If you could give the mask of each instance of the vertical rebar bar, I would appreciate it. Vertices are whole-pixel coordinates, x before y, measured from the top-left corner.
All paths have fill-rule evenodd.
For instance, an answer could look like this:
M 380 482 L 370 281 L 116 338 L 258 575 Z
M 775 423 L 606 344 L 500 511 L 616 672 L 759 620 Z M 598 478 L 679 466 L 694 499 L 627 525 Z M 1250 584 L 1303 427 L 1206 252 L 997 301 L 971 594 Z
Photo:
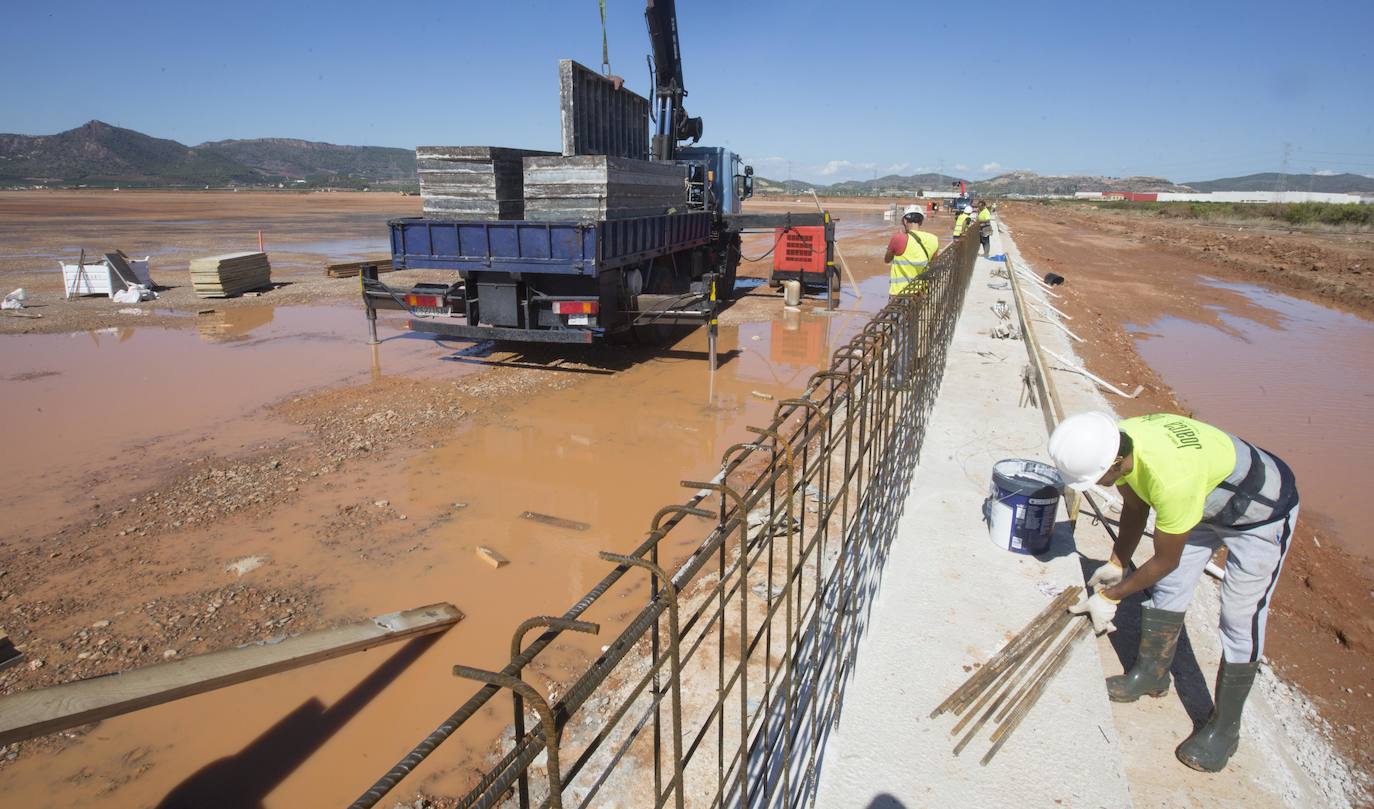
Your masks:
M 550 616 L 537 616 L 522 622 L 513 634 L 510 647 L 511 651 L 511 663 L 516 666 L 517 672 L 514 677 L 519 678 L 524 665 L 520 661 L 523 648 L 523 639 L 530 629 L 542 627 L 593 634 L 598 634 L 600 630 L 599 624 Z M 525 733 L 523 697 L 518 689 L 512 691 L 514 714 L 514 739 L 522 739 Z M 519 773 L 518 796 L 521 809 L 529 809 L 528 771 L 523 770 Z

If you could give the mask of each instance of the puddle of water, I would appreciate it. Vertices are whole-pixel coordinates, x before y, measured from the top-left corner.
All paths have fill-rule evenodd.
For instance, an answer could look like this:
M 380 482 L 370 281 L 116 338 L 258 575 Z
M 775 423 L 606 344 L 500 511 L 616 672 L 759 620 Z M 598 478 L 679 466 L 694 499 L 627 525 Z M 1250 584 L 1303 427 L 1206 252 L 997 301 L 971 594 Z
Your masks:
M 135 462 L 157 458 L 163 472 L 171 460 L 206 452 L 229 452 L 282 439 L 293 431 L 284 423 L 260 417 L 262 407 L 292 394 L 361 377 L 371 368 L 364 323 L 358 310 L 346 307 L 260 307 L 235 308 L 198 316 L 196 331 L 130 326 L 58 335 L 7 335 L 0 338 L 0 404 L 5 412 L 7 455 L 25 462 L 0 465 L 0 489 L 26 492 L 22 506 L 7 509 L 6 533 L 18 535 L 70 510 L 86 479 L 101 479 L 100 500 L 147 483 L 137 478 Z M 388 372 L 432 371 L 437 348 L 424 342 L 398 341 L 409 348 L 393 350 Z
M 1171 316 L 1138 327 L 1148 332 L 1136 338 L 1142 356 L 1200 417 L 1278 454 L 1295 469 L 1304 506 L 1331 519 L 1343 546 L 1368 558 L 1374 558 L 1374 540 L 1364 528 L 1367 459 L 1374 450 L 1374 432 L 1367 418 L 1374 410 L 1374 322 L 1257 286 L 1203 279 L 1211 287 L 1242 295 L 1262 312 L 1253 317 L 1232 309 L 1217 312 L 1221 322 L 1216 326 Z
M 835 313 L 782 312 L 773 320 L 722 327 L 719 348 L 727 358 L 713 376 L 705 363 L 706 333 L 699 328 L 670 349 L 607 375 L 587 375 L 574 387 L 536 392 L 504 408 L 477 411 L 448 441 L 413 456 L 382 459 L 351 483 L 329 487 L 273 510 L 257 521 L 213 526 L 197 552 L 235 558 L 262 552 L 273 561 L 248 576 L 302 575 L 324 589 L 329 615 L 363 615 L 451 600 L 467 615 L 463 622 L 381 680 L 374 675 L 399 646 L 353 656 L 105 721 L 87 741 L 62 753 L 25 762 L 23 782 L 10 778 L 16 797 L 81 805 L 104 783 L 127 773 L 126 755 L 146 749 L 157 766 L 119 787 L 117 800 L 126 805 L 154 805 L 204 772 L 237 782 L 262 806 L 343 805 L 477 688 L 450 675 L 455 662 L 498 670 L 508 657 L 511 629 L 532 614 L 560 614 L 609 570 L 598 551 L 628 551 L 641 541 L 657 508 L 686 498 L 681 479 L 711 478 L 727 445 L 753 438 L 745 426 L 766 424 L 779 400 L 799 394 L 810 375 L 886 301 L 883 276 L 866 279 L 863 299 Z M 290 369 L 273 369 L 268 380 L 319 372 L 310 362 L 358 366 L 358 312 L 312 325 L 281 308 L 259 323 L 243 315 L 225 330 L 241 329 L 245 342 L 203 342 L 198 335 L 130 334 L 128 348 L 143 345 L 163 362 L 182 354 L 212 360 L 217 373 L 246 383 L 266 353 L 243 348 L 269 336 Z M 509 698 L 496 699 L 410 781 L 441 792 L 454 791 L 509 717 Z M 647 582 L 632 578 L 583 616 L 604 626 L 600 636 L 563 638 L 540 658 L 555 678 L 572 671 L 571 654 L 596 655 L 647 597 Z M 510 358 L 512 346 L 391 339 L 382 348 L 382 368 L 415 367 L 435 374 Z M 410 519 L 378 527 L 366 540 L 322 535 L 340 505 L 385 498 Z M 710 529 L 705 522 L 674 532 L 664 560 L 670 567 Z M 529 510 L 587 523 L 585 532 L 555 528 L 518 516 Z M 476 545 L 489 545 L 512 560 L 496 571 L 475 556 Z M 270 779 L 254 761 L 289 750 Z M 303 330 L 331 335 L 327 341 L 289 340 Z M 44 368 L 32 363 L 3 370 L 6 375 Z M 125 414 L 147 405 L 149 393 L 142 392 Z M 63 380 L 59 374 L 8 388 Z M 97 777 L 73 780 L 71 772 L 89 770 Z M 369 541 L 365 555 L 350 545 Z M 94 364 L 101 348 L 87 350 Z M 63 364 L 63 375 L 81 371 Z

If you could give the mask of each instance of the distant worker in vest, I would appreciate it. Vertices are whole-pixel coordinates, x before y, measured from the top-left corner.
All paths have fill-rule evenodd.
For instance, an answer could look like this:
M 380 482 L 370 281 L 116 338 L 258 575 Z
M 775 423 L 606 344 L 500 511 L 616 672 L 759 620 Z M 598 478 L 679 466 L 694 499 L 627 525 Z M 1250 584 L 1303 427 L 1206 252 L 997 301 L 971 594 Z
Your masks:
M 990 239 L 992 232 L 991 218 L 992 214 L 985 201 L 981 200 L 977 204 L 977 211 L 975 219 L 979 227 L 979 237 L 982 254 L 986 257 L 990 252 Z
M 1161 413 L 1116 421 L 1104 413 L 1088 412 L 1066 418 L 1050 437 L 1049 452 L 1068 486 L 1076 490 L 1116 484 L 1124 500 L 1116 541 L 1109 560 L 1092 574 L 1087 584 L 1096 591 L 1069 610 L 1089 615 L 1097 632 L 1113 631 L 1118 602 L 1137 592 L 1150 590 L 1141 615 L 1141 637 L 1136 661 L 1125 674 L 1107 678 L 1108 697 L 1117 702 L 1134 702 L 1142 696 L 1163 697 L 1170 688 L 1170 670 L 1186 612 L 1203 571 L 1219 546 L 1228 548 L 1221 592 L 1220 625 L 1223 653 L 1217 677 L 1213 713 L 1175 750 L 1178 760 L 1197 771 L 1221 772 L 1238 747 L 1242 710 L 1256 676 L 1263 651 L 1268 611 L 1300 509 L 1293 471 L 1277 456 L 1213 426 L 1183 416 Z M 1154 556 L 1133 571 L 1130 566 L 1152 508 L 1155 514 Z
M 906 208 L 902 218 L 902 229 L 890 239 L 884 259 L 890 266 L 889 295 L 920 293 L 926 285 L 920 278 L 926 271 L 930 261 L 934 259 L 939 249 L 938 236 L 919 229 L 926 217 L 917 206 L 911 205 Z
M 963 234 L 968 221 L 972 212 L 972 206 L 965 205 L 959 208 L 954 222 L 953 237 L 958 238 Z

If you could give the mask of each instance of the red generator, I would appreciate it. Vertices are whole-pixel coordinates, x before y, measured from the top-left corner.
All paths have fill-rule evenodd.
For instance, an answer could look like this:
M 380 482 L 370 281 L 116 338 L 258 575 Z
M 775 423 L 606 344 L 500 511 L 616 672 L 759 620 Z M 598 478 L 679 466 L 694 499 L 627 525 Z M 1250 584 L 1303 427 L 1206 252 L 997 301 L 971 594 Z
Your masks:
M 798 280 L 806 287 L 820 287 L 838 291 L 837 272 L 832 253 L 833 237 L 827 238 L 828 230 L 833 227 L 833 223 L 828 225 L 779 227 L 775 229 L 775 245 L 770 283 L 775 286 L 786 280 Z

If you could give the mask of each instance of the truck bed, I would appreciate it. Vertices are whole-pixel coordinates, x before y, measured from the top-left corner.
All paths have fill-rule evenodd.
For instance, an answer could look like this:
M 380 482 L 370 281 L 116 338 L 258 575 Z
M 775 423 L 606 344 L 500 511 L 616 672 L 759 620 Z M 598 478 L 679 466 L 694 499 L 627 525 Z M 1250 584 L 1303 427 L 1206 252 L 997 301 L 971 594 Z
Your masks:
M 422 217 L 389 219 L 393 266 L 397 269 L 445 269 L 461 271 L 489 271 L 596 276 L 600 271 L 618 268 L 707 243 L 711 236 L 711 214 L 706 211 L 590 222 L 475 221 Z

